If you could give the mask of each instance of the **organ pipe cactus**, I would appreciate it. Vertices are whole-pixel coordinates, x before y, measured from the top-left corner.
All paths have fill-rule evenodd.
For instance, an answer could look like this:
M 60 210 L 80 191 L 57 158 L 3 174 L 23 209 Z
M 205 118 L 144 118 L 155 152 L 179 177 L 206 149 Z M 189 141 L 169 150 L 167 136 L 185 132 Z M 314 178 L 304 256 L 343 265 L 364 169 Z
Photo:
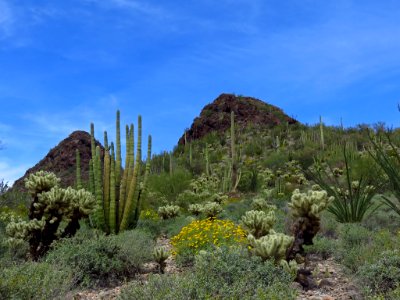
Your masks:
M 33 260 L 37 260 L 45 254 L 49 249 L 54 240 L 63 237 L 73 236 L 79 228 L 79 220 L 89 215 L 94 209 L 96 201 L 92 194 L 83 189 L 77 190 L 70 187 L 66 189 L 58 188 L 59 179 L 52 173 L 43 171 L 39 171 L 25 179 L 25 185 L 33 198 L 29 212 L 29 221 L 14 221 L 7 224 L 6 233 L 10 236 L 9 243 L 17 243 L 24 240 L 28 242 L 30 247 L 29 251 Z M 65 222 L 66 226 L 60 229 L 61 222 Z
M 116 233 L 136 226 L 140 214 L 141 206 L 146 195 L 146 188 L 148 175 L 150 171 L 151 149 L 151 135 L 148 140 L 146 167 L 142 173 L 142 121 L 141 116 L 138 117 L 136 155 L 134 152 L 134 129 L 133 124 L 126 126 L 126 142 L 125 169 L 122 168 L 121 161 L 120 118 L 120 112 L 117 110 L 116 125 L 116 152 L 114 152 L 114 143 L 109 148 L 108 143 L 107 133 L 104 134 L 104 143 L 105 147 L 103 164 L 101 164 L 101 158 L 100 147 L 93 152 L 94 144 L 94 125 L 91 124 L 92 157 L 91 164 L 93 170 L 94 184 L 94 195 L 96 196 L 97 206 L 95 217 L 97 227 L 109 233 Z

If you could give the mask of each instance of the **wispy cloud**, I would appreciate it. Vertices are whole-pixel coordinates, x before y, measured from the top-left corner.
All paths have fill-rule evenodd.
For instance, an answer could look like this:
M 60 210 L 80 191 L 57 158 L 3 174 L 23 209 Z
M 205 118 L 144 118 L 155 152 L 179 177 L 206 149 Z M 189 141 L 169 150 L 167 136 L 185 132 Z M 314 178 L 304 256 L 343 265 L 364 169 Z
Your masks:
M 4 161 L 0 161 L 0 180 L 4 180 L 10 187 L 14 182 L 14 181 L 23 176 L 25 172 L 30 166 L 28 165 L 21 165 L 9 164 L 8 162 Z
M 14 23 L 14 16 L 10 5 L 4 0 L 0 0 L 0 40 L 5 38 L 11 35 Z

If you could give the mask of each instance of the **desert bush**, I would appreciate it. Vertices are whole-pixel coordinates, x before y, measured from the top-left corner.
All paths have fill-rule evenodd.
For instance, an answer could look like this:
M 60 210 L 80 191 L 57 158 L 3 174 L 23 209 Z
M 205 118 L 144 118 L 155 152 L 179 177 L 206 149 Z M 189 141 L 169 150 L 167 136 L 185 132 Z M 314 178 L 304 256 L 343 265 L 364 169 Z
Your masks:
M 67 267 L 63 268 L 59 268 L 59 266 L 42 262 L 27 262 L 23 264 L 5 268 L 4 267 L 0 273 L 0 299 L 65 299 L 65 294 L 75 287 L 75 276 L 73 270 Z
M 316 236 L 313 241 L 313 245 L 311 245 L 305 246 L 305 249 L 306 253 L 311 253 L 320 255 L 323 259 L 327 259 L 328 258 L 334 254 L 334 250 L 337 246 L 337 241 L 323 236 Z
M 139 220 L 137 228 L 150 234 L 154 239 L 160 236 L 160 235 L 164 235 L 168 237 L 174 236 L 178 234 L 182 228 L 192 222 L 194 219 L 193 217 L 179 216 L 178 217 L 170 219 L 163 220 L 158 218 L 158 220 L 154 220 L 148 219 Z
M 123 289 L 120 298 L 123 299 L 164 299 L 179 300 L 190 299 L 296 299 L 296 292 L 290 286 L 292 279 L 291 275 L 286 272 L 269 261 L 263 262 L 257 257 L 249 257 L 247 251 L 234 248 L 230 249 L 225 248 L 218 251 L 210 252 L 204 252 L 196 258 L 195 266 L 193 271 L 181 275 L 159 276 L 151 276 L 147 284 L 134 283 Z
M 70 239 L 66 239 L 56 243 L 53 250 L 46 256 L 45 261 L 56 265 L 61 269 L 73 268 L 77 284 L 84 287 L 105 286 L 111 285 L 123 279 L 131 277 L 138 273 L 143 263 L 151 260 L 154 242 L 148 234 L 142 231 L 136 230 L 131 231 L 127 231 L 115 236 L 105 236 L 101 234 L 97 237 L 87 239 L 87 236 L 80 236 Z
M 235 222 L 239 222 L 244 213 L 250 209 L 251 209 L 251 200 L 249 199 L 245 199 L 240 201 L 235 201 L 229 202 L 224 206 L 224 210 L 221 212 L 220 217 L 222 219 L 229 219 Z
M 171 244 L 173 245 L 175 254 L 188 254 L 193 256 L 201 250 L 209 249 L 216 245 L 218 247 L 223 246 L 230 246 L 240 244 L 244 245 L 246 241 L 245 237 L 246 235 L 245 231 L 239 226 L 235 225 L 232 221 L 214 219 L 208 218 L 210 219 L 196 220 L 181 229 L 178 235 L 174 236 L 171 240 Z
M 172 174 L 167 173 L 155 174 L 149 176 L 148 184 L 148 188 L 150 191 L 155 192 L 165 197 L 169 202 L 174 201 L 179 194 L 188 189 L 192 178 L 191 172 L 180 168 L 175 170 Z M 153 207 L 157 207 L 160 203 L 152 203 Z
M 373 293 L 386 293 L 398 287 L 400 283 L 400 252 L 397 248 L 396 250 L 386 251 L 383 252 L 378 255 L 373 263 L 364 265 L 359 268 L 357 275 L 361 280 L 363 284 L 367 286 Z

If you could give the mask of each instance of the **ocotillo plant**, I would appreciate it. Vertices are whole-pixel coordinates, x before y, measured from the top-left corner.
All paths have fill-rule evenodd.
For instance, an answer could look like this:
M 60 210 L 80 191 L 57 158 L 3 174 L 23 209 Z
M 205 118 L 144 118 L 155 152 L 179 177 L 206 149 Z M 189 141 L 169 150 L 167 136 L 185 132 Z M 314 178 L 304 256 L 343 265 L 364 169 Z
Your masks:
M 126 126 L 126 152 L 125 169 L 122 168 L 121 161 L 120 118 L 120 114 L 117 110 L 116 135 L 116 154 L 114 151 L 114 144 L 108 145 L 107 133 L 104 134 L 104 144 L 105 148 L 104 153 L 103 167 L 102 169 L 100 147 L 94 148 L 94 125 L 91 123 L 92 147 L 92 156 L 91 164 L 94 181 L 93 179 L 94 194 L 97 202 L 97 208 L 95 214 L 96 226 L 108 233 L 116 233 L 136 226 L 140 213 L 141 205 L 146 195 L 146 188 L 148 176 L 150 171 L 151 149 L 151 135 L 148 139 L 147 159 L 143 179 L 141 180 L 142 132 L 142 125 L 141 116 L 138 117 L 138 134 L 136 150 L 136 157 L 134 154 L 134 139 L 133 124 Z

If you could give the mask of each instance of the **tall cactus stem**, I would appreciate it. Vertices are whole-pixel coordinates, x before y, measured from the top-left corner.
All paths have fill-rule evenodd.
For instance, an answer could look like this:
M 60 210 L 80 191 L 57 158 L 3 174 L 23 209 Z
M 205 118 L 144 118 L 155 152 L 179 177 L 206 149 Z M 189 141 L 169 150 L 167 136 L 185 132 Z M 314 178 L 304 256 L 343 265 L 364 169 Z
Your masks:
M 320 129 L 320 138 L 321 148 L 323 151 L 325 147 L 324 138 L 324 134 L 322 116 L 320 116 L 320 121 L 319 125 Z
M 82 189 L 81 171 L 80 154 L 79 150 L 77 148 L 76 150 L 76 188 L 78 189 Z
M 104 142 L 105 148 L 104 152 L 103 179 L 103 194 L 104 212 L 106 228 L 107 231 L 108 229 L 109 222 L 110 206 L 110 163 L 111 165 L 110 158 L 110 154 L 109 150 L 107 133 L 105 130 L 104 135 Z
M 129 192 L 128 192 L 122 218 L 120 225 L 120 231 L 126 230 L 129 224 L 129 218 L 131 214 L 135 192 L 138 185 L 138 177 L 140 169 L 141 157 L 141 149 L 142 127 L 142 120 L 139 114 L 138 121 L 138 134 L 137 149 L 136 160 L 135 164 L 132 178 L 129 184 Z
M 115 166 L 116 164 L 115 159 L 114 146 L 112 142 L 111 145 L 111 156 L 110 160 L 111 160 L 110 181 L 110 199 L 109 220 L 109 224 L 110 232 L 114 234 L 118 233 L 117 232 L 117 226 L 116 228 L 117 220 L 117 213 L 116 215 L 117 210 L 116 195 L 117 195 L 116 188 L 116 170 Z
M 95 179 L 95 194 L 97 206 L 95 214 L 96 214 L 96 224 L 98 228 L 104 230 L 105 224 L 104 214 L 103 197 L 102 179 L 101 172 L 101 158 L 100 147 L 98 146 L 96 147 L 95 166 L 95 173 L 94 171 Z
M 115 181 L 116 187 L 119 187 L 120 186 L 121 176 L 121 147 L 120 128 L 120 112 L 121 111 L 117 110 L 116 117 L 116 152 L 115 171 Z
M 152 138 L 150 134 L 148 138 L 148 143 L 147 156 L 145 169 L 144 178 L 138 194 L 137 200 L 133 223 L 134 221 L 134 226 L 136 226 L 138 222 L 140 214 L 141 208 L 143 202 L 146 198 L 147 190 L 147 186 L 148 176 L 150 172 L 151 160 L 151 156 Z

